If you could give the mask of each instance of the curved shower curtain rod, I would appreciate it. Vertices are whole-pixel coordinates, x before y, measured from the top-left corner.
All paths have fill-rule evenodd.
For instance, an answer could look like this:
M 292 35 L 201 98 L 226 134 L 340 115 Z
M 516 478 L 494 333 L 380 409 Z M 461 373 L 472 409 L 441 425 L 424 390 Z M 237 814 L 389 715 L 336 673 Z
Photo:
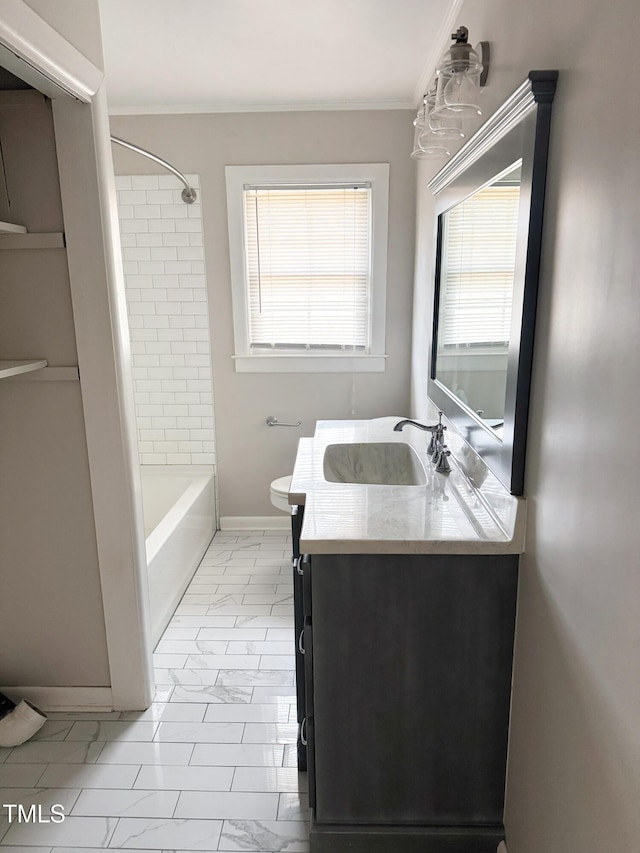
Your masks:
M 112 135 L 111 142 L 132 150 L 156 162 L 174 174 L 185 186 L 181 194 L 183 201 L 188 204 L 196 202 L 197 196 L 195 189 L 191 187 L 185 176 L 178 170 L 166 161 L 154 154 L 134 144 Z

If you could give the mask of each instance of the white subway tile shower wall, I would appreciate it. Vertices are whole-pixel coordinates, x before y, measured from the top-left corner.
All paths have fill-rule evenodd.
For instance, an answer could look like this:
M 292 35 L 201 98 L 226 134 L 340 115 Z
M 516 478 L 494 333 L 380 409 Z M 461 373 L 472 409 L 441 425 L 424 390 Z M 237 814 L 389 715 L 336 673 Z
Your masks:
M 133 372 L 140 458 L 141 464 L 215 464 L 210 340 L 199 177 L 190 174 L 186 177 L 198 191 L 198 202 L 188 206 L 181 199 L 182 183 L 172 175 L 152 176 L 117 176 L 116 183 L 133 364 Z

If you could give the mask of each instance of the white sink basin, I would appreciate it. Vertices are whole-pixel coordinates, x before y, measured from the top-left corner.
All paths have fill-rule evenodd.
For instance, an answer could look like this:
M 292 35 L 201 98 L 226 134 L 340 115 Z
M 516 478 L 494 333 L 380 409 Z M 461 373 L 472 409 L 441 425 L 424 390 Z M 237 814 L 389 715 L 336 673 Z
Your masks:
M 323 473 L 326 481 L 338 483 L 394 485 L 426 485 L 425 470 L 417 454 L 411 446 L 402 442 L 375 442 L 373 443 L 357 443 L 331 444 L 326 447 L 323 462 Z

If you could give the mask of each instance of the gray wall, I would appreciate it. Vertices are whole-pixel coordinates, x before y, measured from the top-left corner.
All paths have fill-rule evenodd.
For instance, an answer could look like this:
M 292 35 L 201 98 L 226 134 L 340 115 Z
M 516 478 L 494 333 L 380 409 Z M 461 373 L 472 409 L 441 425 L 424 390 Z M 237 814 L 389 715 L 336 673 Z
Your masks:
M 154 151 L 184 172 L 198 172 L 202 181 L 205 254 L 209 292 L 217 448 L 221 516 L 262 516 L 278 514 L 269 501 L 269 482 L 292 471 L 299 436 L 313 434 L 316 419 L 382 416 L 406 413 L 409 405 L 410 339 L 415 217 L 415 167 L 408 155 L 412 140 L 412 115 L 404 111 L 173 115 L 165 116 L 112 116 L 112 133 Z M 350 162 L 390 162 L 389 257 L 388 263 L 386 373 L 373 374 L 239 374 L 233 367 L 233 338 L 224 165 L 234 164 L 341 163 Z M 114 152 L 116 174 L 148 174 L 157 172 L 157 166 L 119 147 Z M 268 429 L 264 421 L 269 414 L 283 421 L 302 419 L 302 429 Z
M 508 853 L 637 853 L 640 836 L 640 665 L 640 579 L 635 511 L 640 454 L 637 434 L 640 421 L 640 334 L 639 159 L 640 113 L 634 81 L 640 73 L 639 51 L 624 50 L 626 26 L 638 30 L 637 0 L 583 0 L 557 4 L 556 0 L 482 0 L 462 15 L 473 40 L 490 40 L 493 64 L 484 98 L 487 116 L 521 83 L 529 69 L 559 68 L 561 77 L 554 107 L 526 482 L 528 501 L 527 548 L 522 560 L 506 812 Z M 424 405 L 427 333 L 430 316 L 430 247 L 433 236 L 432 206 L 423 182 L 428 170 L 421 167 L 413 393 L 416 415 Z M 624 69 L 614 58 L 624 52 Z

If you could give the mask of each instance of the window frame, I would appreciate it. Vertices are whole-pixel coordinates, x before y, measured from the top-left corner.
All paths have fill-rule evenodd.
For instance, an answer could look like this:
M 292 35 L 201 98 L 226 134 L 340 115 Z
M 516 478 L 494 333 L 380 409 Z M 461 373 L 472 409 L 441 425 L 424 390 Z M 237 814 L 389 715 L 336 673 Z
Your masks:
M 385 368 L 386 296 L 388 222 L 389 164 L 382 163 L 360 164 L 330 164 L 225 166 L 227 197 L 231 282 L 235 351 L 233 356 L 236 372 L 383 372 Z M 371 184 L 371 339 L 367 353 L 325 352 L 278 349 L 268 353 L 252 351 L 249 342 L 249 316 L 248 291 L 245 273 L 245 238 L 243 192 L 245 184 L 278 185 L 314 185 L 346 183 L 350 182 Z

